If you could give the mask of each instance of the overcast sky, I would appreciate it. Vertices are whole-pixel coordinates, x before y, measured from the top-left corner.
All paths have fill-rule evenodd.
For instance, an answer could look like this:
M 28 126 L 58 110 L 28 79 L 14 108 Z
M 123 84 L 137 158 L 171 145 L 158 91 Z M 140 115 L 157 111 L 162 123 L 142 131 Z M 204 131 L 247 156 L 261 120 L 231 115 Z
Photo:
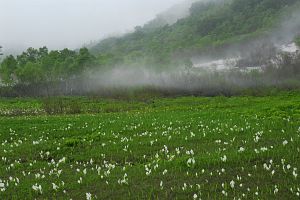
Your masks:
M 60 49 L 65 47 L 72 48 L 76 48 L 91 41 L 100 39 L 107 36 L 132 30 L 136 25 L 140 25 L 155 17 L 159 13 L 167 9 L 173 5 L 183 1 L 184 0 L 0 0 L 0 45 L 2 45 L 7 49 L 13 49 L 17 47 L 26 48 L 30 46 L 39 47 L 45 45 L 52 49 Z

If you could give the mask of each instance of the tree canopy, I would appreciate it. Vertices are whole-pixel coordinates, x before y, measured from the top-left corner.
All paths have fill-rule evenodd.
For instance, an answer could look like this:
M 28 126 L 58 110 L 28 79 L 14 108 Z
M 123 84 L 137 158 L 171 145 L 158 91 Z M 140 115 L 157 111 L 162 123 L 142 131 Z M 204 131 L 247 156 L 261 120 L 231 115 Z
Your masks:
M 67 49 L 64 49 L 60 51 L 50 51 L 45 47 L 43 47 L 38 49 L 30 48 L 15 58 L 15 57 L 11 55 L 6 57 L 1 64 L 0 69 L 0 75 L 3 83 L 8 85 L 21 84 L 29 85 L 33 84 L 46 83 L 50 83 L 62 81 L 79 76 L 83 72 L 88 69 L 96 65 L 96 58 L 91 54 L 87 48 L 81 48 L 78 52 Z

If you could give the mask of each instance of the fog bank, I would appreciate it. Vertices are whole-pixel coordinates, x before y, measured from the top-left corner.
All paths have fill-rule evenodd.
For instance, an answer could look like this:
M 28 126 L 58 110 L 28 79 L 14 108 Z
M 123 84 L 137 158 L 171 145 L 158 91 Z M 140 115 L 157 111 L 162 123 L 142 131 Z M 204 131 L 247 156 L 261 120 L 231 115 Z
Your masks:
M 141 25 L 154 18 L 159 13 L 167 9 L 173 5 L 181 2 L 184 0 L 121 0 L 123 1 L 115 0 L 41 0 L 0 0 L 0 23 L 1 27 L 0 36 L 0 43 L 8 51 L 16 51 L 16 53 L 24 50 L 29 47 L 36 47 L 46 46 L 50 49 L 77 48 L 86 43 L 106 37 L 113 34 L 118 34 L 130 31 L 137 25 Z

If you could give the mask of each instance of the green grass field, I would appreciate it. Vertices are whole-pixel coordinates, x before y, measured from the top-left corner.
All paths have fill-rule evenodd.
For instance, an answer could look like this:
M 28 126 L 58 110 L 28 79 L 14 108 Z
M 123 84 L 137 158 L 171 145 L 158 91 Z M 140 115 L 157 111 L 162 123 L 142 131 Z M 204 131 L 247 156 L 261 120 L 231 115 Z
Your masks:
M 41 99 L 0 99 L 0 199 L 235 199 L 300 199 L 300 179 L 298 174 L 300 169 L 300 92 L 283 92 L 276 95 L 261 97 L 198 97 L 158 98 L 146 101 L 128 101 L 81 97 L 82 98 L 64 98 L 65 105 L 73 104 L 80 105 L 79 114 L 63 114 L 69 112 L 47 115 Z

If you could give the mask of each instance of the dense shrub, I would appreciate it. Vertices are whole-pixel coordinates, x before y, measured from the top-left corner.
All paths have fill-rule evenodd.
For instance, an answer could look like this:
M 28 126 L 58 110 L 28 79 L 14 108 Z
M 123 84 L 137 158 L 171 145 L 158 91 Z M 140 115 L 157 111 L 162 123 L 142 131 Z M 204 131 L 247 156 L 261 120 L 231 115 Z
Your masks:
M 74 100 L 74 101 L 69 100 L 57 97 L 58 98 L 45 98 L 43 101 L 43 108 L 47 114 L 53 115 L 54 114 L 80 114 L 82 110 L 81 107 L 80 103 Z

